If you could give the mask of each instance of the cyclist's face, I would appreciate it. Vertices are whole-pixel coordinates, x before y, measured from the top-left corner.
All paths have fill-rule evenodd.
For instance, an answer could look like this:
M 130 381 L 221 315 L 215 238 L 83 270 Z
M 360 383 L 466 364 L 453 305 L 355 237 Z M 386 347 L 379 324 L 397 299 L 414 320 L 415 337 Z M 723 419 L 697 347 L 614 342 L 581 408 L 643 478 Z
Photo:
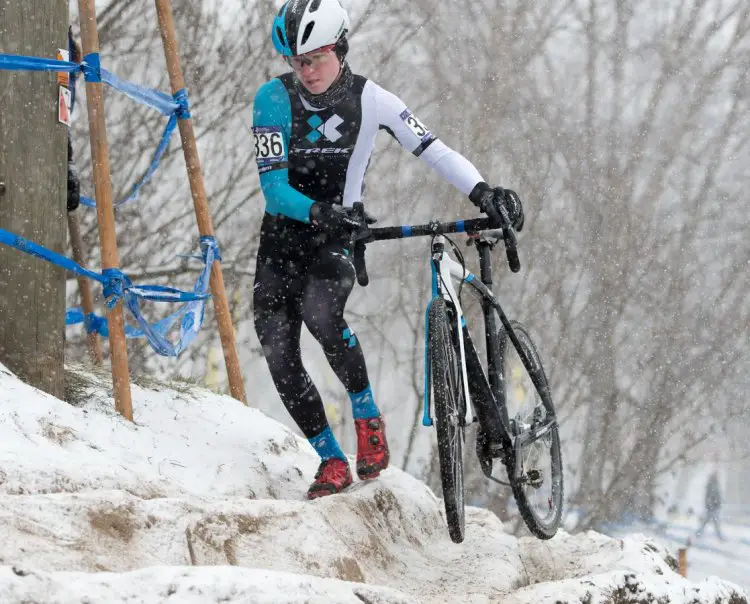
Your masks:
M 320 94 L 326 91 L 337 78 L 340 68 L 340 63 L 334 51 L 332 46 L 327 46 L 303 55 L 288 58 L 287 60 L 294 70 L 298 78 L 309 92 L 313 94 Z

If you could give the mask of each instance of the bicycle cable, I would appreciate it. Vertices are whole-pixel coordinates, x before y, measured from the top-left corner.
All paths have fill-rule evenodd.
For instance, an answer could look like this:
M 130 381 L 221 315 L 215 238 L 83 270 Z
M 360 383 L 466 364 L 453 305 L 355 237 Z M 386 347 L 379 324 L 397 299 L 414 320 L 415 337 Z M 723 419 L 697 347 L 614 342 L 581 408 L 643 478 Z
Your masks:
M 462 268 L 462 274 L 466 274 L 466 265 L 464 257 L 460 249 L 454 241 L 450 238 L 443 234 L 444 239 L 449 243 L 455 254 Z M 461 297 L 464 281 L 463 277 L 459 284 L 458 293 L 457 295 L 459 304 L 463 307 Z M 442 275 L 439 276 L 444 287 L 446 287 L 446 283 L 442 280 Z M 435 236 L 433 234 L 433 242 Z
M 502 481 L 492 476 L 487 476 L 485 475 L 486 478 L 499 484 L 505 486 L 512 487 L 512 483 Z

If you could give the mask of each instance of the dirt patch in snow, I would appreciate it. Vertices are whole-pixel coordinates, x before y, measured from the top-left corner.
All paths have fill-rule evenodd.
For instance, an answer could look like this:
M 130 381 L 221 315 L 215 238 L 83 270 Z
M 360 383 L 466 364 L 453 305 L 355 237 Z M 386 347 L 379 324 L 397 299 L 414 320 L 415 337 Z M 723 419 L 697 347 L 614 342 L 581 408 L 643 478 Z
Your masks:
M 42 436 L 43 436 L 61 446 L 78 439 L 77 438 L 74 431 L 70 428 L 66 426 L 58 426 L 44 419 L 39 420 Z
M 137 521 L 135 509 L 132 503 L 127 504 L 101 508 L 102 509 L 92 509 L 88 511 L 89 520 L 92 527 L 98 531 L 107 535 L 121 540 L 127 543 L 131 541 L 136 532 L 140 527 L 140 523 Z
M 346 581 L 362 583 L 365 581 L 362 571 L 357 561 L 352 558 L 347 557 L 343 557 L 334 562 L 334 566 L 337 571 L 337 578 Z

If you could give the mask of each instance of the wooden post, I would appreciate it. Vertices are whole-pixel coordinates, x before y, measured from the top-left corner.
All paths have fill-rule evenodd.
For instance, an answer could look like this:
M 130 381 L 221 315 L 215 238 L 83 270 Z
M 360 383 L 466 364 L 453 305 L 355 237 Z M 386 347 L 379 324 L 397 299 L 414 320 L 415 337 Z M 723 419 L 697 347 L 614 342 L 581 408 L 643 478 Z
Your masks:
M 236 346 L 234 329 L 225 290 L 221 264 L 217 260 L 212 267 L 210 282 L 216 317 L 226 365 L 231 395 L 247 405 L 246 396 Z M 213 236 L 214 232 L 211 218 L 209 212 L 204 182 L 191 119 L 180 119 L 178 123 L 200 236 Z M 178 52 L 178 46 L 171 7 L 169 0 L 155 0 L 160 32 L 163 42 L 172 91 L 173 94 L 184 88 L 185 84 Z
M 0 228 L 27 238 L 53 251 L 64 252 L 66 245 L 66 146 L 67 127 L 57 121 L 58 89 L 56 74 L 22 71 L 0 71 Z M 0 245 L 0 361 L 24 381 L 61 399 L 64 395 L 65 272 L 61 267 Z M 48 0 L 43 2 L 14 1 L 0 3 L 0 53 L 53 58 L 57 49 L 67 45 L 68 0 Z
M 687 577 L 687 547 L 683 547 L 678 549 L 678 569 L 679 575 L 683 577 Z
M 83 244 L 77 212 L 68 212 L 68 223 L 73 259 L 78 265 L 85 266 L 85 257 L 83 251 Z M 93 297 L 88 279 L 79 275 L 77 278 L 83 311 L 87 315 L 94 312 Z M 103 364 L 103 356 L 98 335 L 97 333 L 93 332 L 87 334 L 88 347 L 94 364 L 98 366 Z
M 86 81 L 86 87 L 92 161 L 93 161 L 96 207 L 101 249 L 101 265 L 103 269 L 119 268 L 119 257 L 117 247 L 111 183 L 111 178 L 106 131 L 102 83 Z M 124 326 L 123 305 L 118 303 L 108 314 L 108 323 L 114 394 L 116 410 L 131 422 L 133 418 L 127 349 Z M 78 0 L 81 28 L 81 36 L 84 58 L 91 53 L 99 53 L 99 43 L 94 0 Z

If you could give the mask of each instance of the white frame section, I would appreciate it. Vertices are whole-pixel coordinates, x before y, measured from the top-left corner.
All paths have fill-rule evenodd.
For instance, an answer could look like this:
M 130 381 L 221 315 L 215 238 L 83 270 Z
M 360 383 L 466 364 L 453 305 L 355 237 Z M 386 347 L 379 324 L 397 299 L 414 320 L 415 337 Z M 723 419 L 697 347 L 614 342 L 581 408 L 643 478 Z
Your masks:
M 463 329 L 464 317 L 459 298 L 453 284 L 453 278 L 464 281 L 471 273 L 449 255 L 444 248 L 439 263 L 439 269 L 442 286 L 443 297 L 450 301 L 456 310 L 456 326 L 459 337 L 459 343 L 465 400 L 467 401 L 466 410 L 466 420 L 467 424 L 471 422 L 470 411 L 474 407 L 469 393 L 467 369 L 463 335 Z M 435 236 L 435 242 L 444 245 L 445 241 L 443 235 Z

